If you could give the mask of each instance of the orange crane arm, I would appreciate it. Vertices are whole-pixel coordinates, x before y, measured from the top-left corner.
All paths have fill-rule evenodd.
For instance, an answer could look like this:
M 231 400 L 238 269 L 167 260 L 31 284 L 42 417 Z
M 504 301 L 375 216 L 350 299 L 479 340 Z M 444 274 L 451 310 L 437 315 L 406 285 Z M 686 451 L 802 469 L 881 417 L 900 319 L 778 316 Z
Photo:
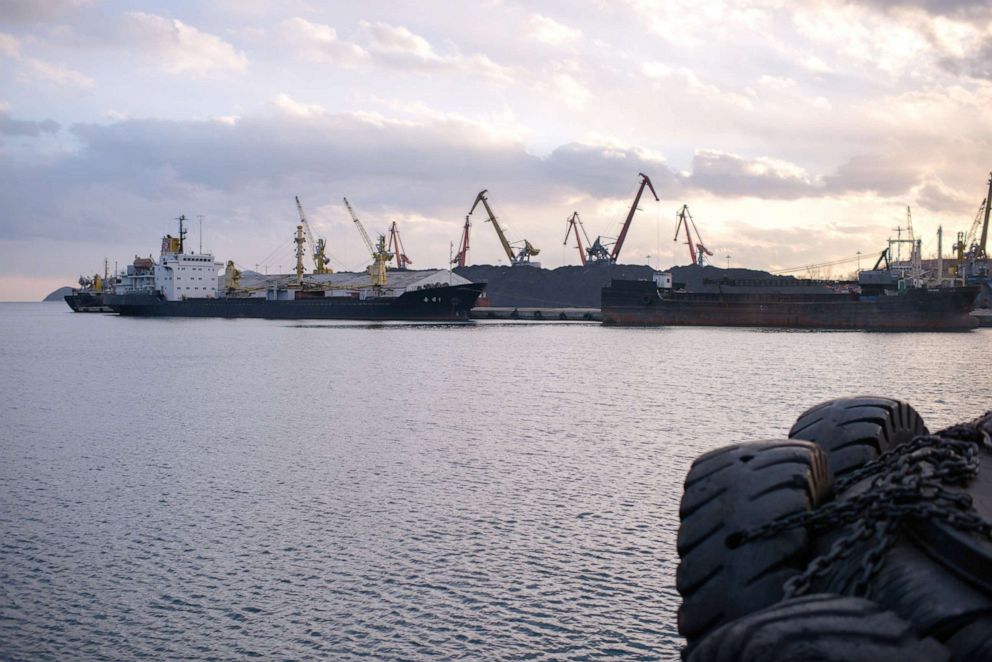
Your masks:
M 613 247 L 610 257 L 611 262 L 615 263 L 617 260 L 636 210 L 645 186 L 649 187 L 656 201 L 660 201 L 648 176 L 640 172 L 641 181 L 638 190 L 620 233 Z
M 465 268 L 469 249 L 470 227 L 471 227 L 469 215 L 466 215 L 460 249 L 451 262 Z
M 392 251 L 396 258 L 398 269 L 405 269 L 408 264 L 412 264 L 412 260 L 408 258 L 403 247 L 397 224 L 394 220 L 391 227 L 388 250 Z

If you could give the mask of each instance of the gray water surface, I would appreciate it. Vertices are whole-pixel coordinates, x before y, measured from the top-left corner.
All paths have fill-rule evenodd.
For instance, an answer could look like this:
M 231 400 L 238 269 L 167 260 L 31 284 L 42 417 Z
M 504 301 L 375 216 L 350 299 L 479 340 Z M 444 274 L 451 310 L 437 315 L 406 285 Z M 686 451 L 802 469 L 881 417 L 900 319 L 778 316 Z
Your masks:
M 0 304 L 0 658 L 11 659 L 246 658 L 569 658 L 678 659 L 674 546 L 681 481 L 695 455 L 734 441 L 781 437 L 804 408 L 827 398 L 867 393 L 906 398 L 916 406 L 933 429 L 975 416 L 991 406 L 992 329 L 947 335 L 686 328 L 620 329 L 588 324 L 479 324 L 464 326 L 227 320 L 143 320 L 71 313 L 64 304 Z

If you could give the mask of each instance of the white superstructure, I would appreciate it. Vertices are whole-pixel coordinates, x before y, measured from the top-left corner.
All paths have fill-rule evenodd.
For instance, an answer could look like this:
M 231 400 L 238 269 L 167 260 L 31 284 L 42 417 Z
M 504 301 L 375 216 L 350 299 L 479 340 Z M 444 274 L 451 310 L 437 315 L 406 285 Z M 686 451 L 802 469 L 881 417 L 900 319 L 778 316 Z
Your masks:
M 155 289 L 161 292 L 166 300 L 173 301 L 194 298 L 215 298 L 218 293 L 218 270 L 225 266 L 217 262 L 212 254 L 182 253 L 182 242 L 170 236 L 163 238 L 162 251 L 159 262 L 154 266 Z
M 179 238 L 168 235 L 162 238 L 160 258 L 156 263 L 151 257 L 145 258 L 136 257 L 133 265 L 128 265 L 125 273 L 121 274 L 115 287 L 116 294 L 131 294 L 160 292 L 168 302 L 196 298 L 215 298 L 218 294 L 218 270 L 225 266 L 215 261 L 211 253 L 186 253 L 184 247 L 186 231 L 184 225 L 185 217 L 181 215 Z

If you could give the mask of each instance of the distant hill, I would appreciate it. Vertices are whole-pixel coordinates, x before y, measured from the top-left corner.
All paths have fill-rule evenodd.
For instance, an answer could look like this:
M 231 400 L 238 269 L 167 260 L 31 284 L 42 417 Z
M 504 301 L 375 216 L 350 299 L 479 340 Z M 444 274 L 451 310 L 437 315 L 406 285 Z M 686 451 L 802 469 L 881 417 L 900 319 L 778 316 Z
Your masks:
M 62 301 L 64 297 L 72 293 L 72 287 L 68 286 L 63 287 L 59 288 L 48 295 L 43 299 L 44 302 L 57 301 Z

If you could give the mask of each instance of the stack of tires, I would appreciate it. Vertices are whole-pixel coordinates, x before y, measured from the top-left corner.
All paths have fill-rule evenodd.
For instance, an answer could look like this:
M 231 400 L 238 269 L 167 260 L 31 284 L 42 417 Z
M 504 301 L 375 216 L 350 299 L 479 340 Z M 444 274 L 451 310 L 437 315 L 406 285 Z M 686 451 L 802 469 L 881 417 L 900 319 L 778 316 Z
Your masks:
M 687 475 L 680 510 L 678 590 L 682 597 L 678 626 L 687 643 L 683 653 L 689 661 L 841 661 L 992 660 L 992 540 L 950 528 L 939 521 L 911 521 L 902 528 L 866 587 L 853 588 L 850 578 L 861 573 L 862 553 L 852 553 L 824 568 L 807 594 L 783 600 L 785 583 L 800 574 L 845 533 L 843 524 L 831 530 L 813 530 L 800 526 L 742 542 L 740 534 L 777 519 L 800 515 L 872 487 L 856 481 L 835 494 L 835 480 L 848 476 L 881 454 L 928 432 L 920 415 L 906 402 L 880 397 L 856 397 L 825 402 L 801 414 L 786 439 L 746 443 L 717 449 L 698 458 Z M 992 509 L 992 456 L 983 451 L 980 477 L 959 489 L 972 493 L 978 513 L 987 517 Z

